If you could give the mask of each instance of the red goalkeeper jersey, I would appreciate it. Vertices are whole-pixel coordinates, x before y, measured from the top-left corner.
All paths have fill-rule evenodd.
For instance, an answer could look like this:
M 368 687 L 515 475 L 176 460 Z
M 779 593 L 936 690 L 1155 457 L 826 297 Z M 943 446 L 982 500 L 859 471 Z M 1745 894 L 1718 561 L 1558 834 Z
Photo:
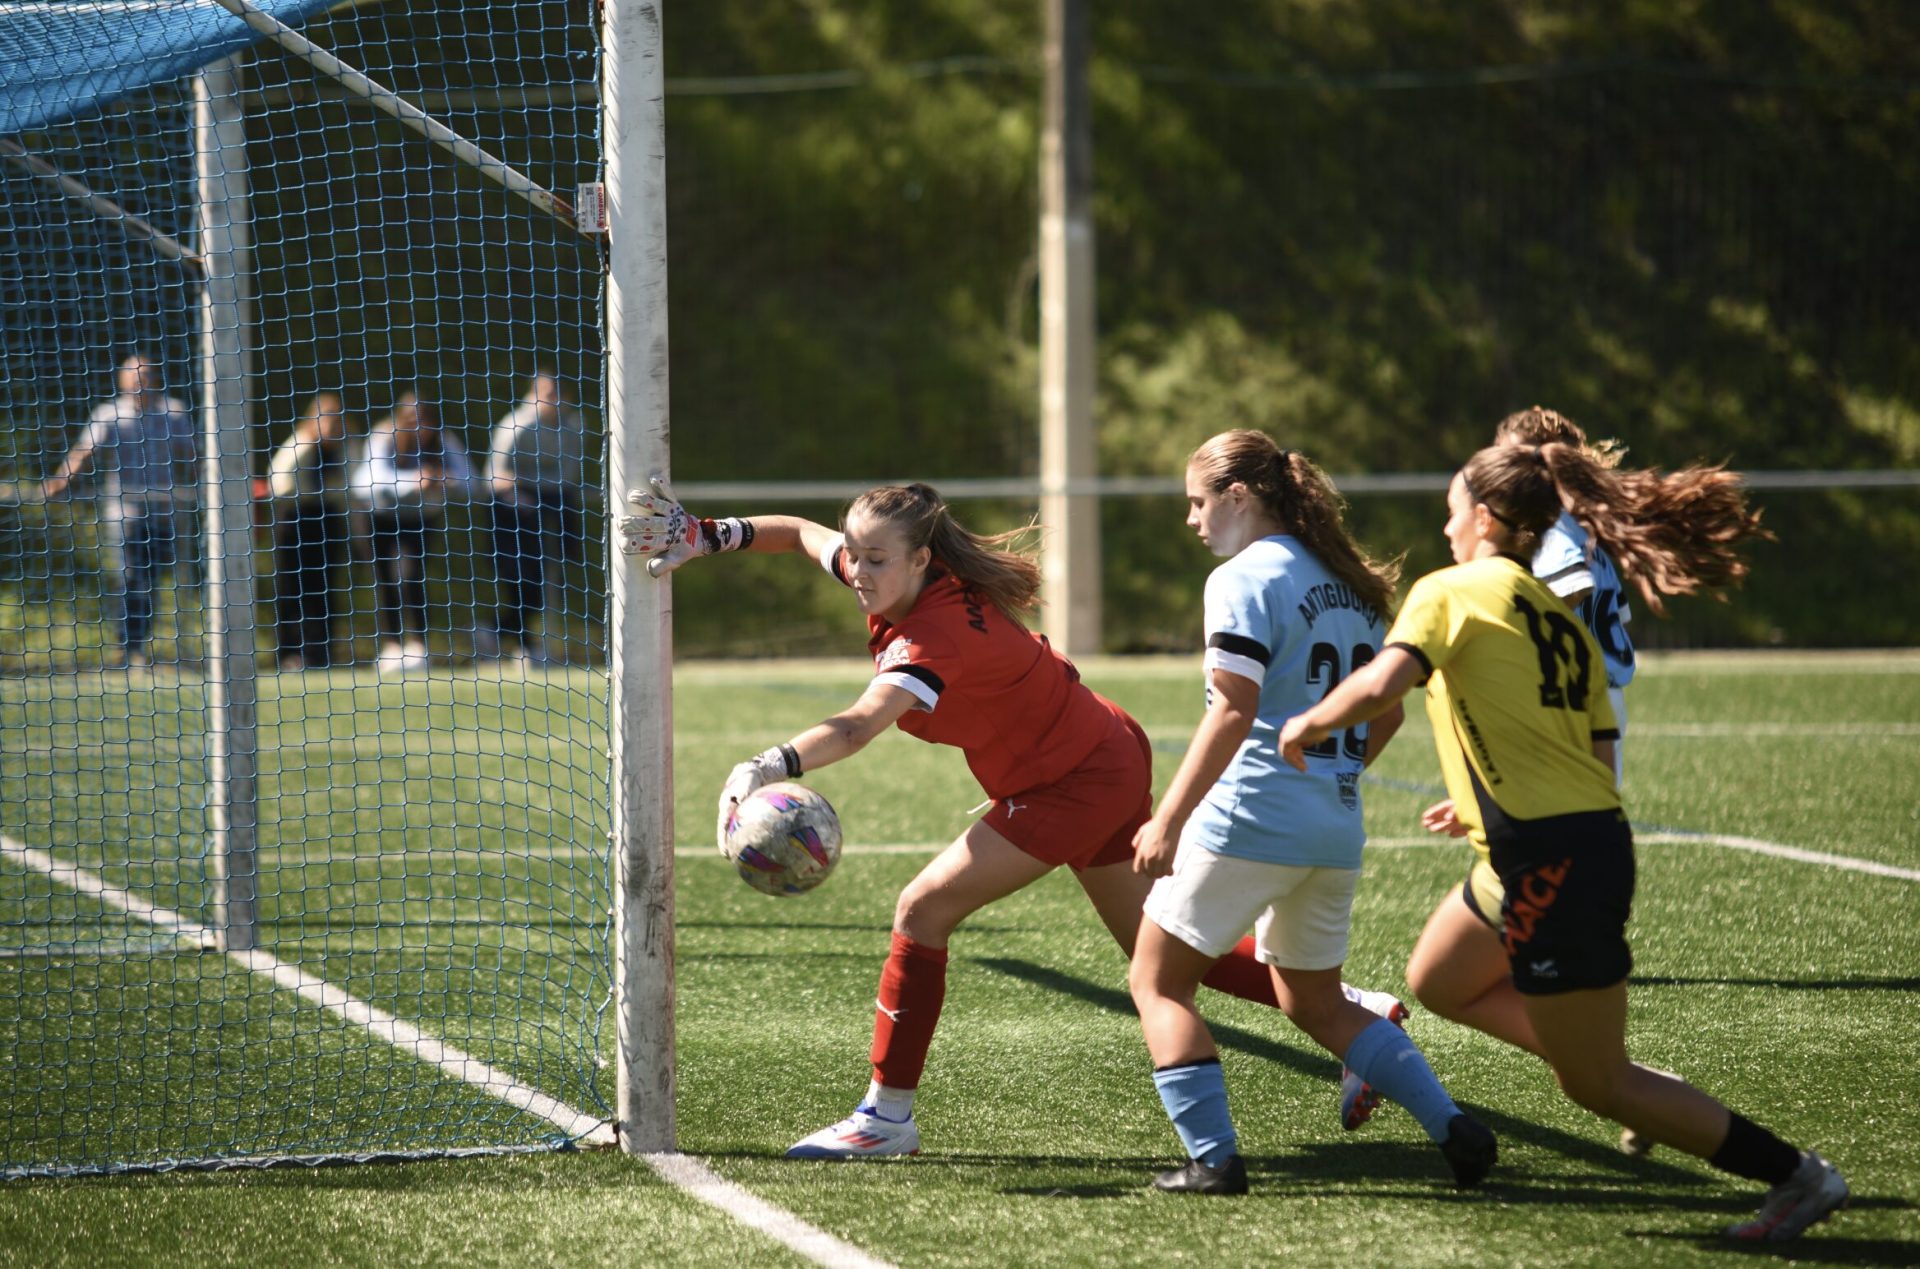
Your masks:
M 1124 713 L 1085 686 L 1071 661 L 1054 651 L 1046 639 L 1013 621 L 937 566 L 910 613 L 897 624 L 875 615 L 867 618 L 877 681 L 901 688 L 914 695 L 917 705 L 897 722 L 900 729 L 919 739 L 962 749 L 973 773 L 988 796 L 1000 798 L 1057 781 L 1076 769 L 1099 745 L 1125 732 Z M 834 552 L 831 570 L 844 582 L 843 554 Z

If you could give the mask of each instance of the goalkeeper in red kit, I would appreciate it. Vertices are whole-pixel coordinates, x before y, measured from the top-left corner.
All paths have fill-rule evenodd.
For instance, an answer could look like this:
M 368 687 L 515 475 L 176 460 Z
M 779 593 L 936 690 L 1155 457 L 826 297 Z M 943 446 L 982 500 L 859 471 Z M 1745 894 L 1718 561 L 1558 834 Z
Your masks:
M 913 1104 L 945 995 L 949 939 L 969 915 L 1066 864 L 1122 950 L 1131 955 L 1149 879 L 1133 870 L 1133 836 L 1151 814 L 1151 745 L 1136 721 L 1081 682 L 1077 668 L 1020 620 L 1039 598 L 1040 568 L 1009 545 L 1021 535 L 980 536 L 960 525 L 936 491 L 924 484 L 875 488 L 851 502 L 839 531 L 795 516 L 694 519 L 658 480 L 655 493 L 629 495 L 635 513 L 618 522 L 625 552 L 652 555 L 648 572 L 660 577 L 698 557 L 737 550 L 803 553 L 849 588 L 867 621 L 875 678 L 851 705 L 734 768 L 720 796 L 720 819 L 761 784 L 795 777 L 853 755 L 892 725 L 929 743 L 958 746 L 990 800 L 990 809 L 910 881 L 896 902 L 890 950 L 880 978 L 868 1090 L 849 1117 L 794 1144 L 789 1157 L 839 1159 L 908 1155 L 920 1149 Z M 1274 1006 L 1271 978 L 1246 945 L 1221 960 L 1204 981 L 1218 989 Z

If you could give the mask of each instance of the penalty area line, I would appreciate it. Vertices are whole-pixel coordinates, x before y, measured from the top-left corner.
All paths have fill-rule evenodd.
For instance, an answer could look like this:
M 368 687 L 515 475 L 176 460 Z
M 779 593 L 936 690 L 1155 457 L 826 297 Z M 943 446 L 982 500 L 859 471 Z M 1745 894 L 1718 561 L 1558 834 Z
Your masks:
M 612 1125 L 541 1092 L 330 983 L 261 949 L 224 952 L 232 962 L 451 1076 L 551 1124 L 587 1145 L 614 1145 Z M 654 1153 L 640 1156 L 662 1180 L 737 1222 L 783 1244 L 816 1264 L 864 1269 L 893 1269 L 889 1265 L 723 1178 L 691 1155 Z M 0 835 L 0 854 L 42 874 L 63 887 L 151 925 L 187 945 L 206 950 L 220 950 L 217 931 L 115 886 L 90 871 L 58 861 L 47 853 Z

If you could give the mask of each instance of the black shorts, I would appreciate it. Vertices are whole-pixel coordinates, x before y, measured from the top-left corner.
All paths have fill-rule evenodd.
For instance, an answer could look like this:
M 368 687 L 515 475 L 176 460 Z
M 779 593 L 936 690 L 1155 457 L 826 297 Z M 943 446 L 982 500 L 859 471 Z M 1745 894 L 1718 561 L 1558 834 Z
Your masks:
M 1630 828 L 1622 812 L 1610 810 L 1508 822 L 1513 832 L 1506 840 L 1490 842 L 1491 860 L 1505 891 L 1500 913 L 1500 933 L 1516 988 L 1523 994 L 1544 995 L 1611 986 L 1628 976 L 1632 960 L 1625 933 L 1637 876 Z

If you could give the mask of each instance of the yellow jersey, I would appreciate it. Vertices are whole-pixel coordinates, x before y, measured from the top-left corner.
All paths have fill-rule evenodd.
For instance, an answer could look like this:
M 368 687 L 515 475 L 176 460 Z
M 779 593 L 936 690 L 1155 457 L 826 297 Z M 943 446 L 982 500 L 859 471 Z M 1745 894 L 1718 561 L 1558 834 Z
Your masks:
M 1446 786 L 1477 853 L 1487 859 L 1489 829 L 1499 836 L 1518 831 L 1527 821 L 1580 812 L 1616 810 L 1621 806 L 1612 768 L 1593 755 L 1593 741 L 1619 737 L 1601 650 L 1582 621 L 1517 558 L 1501 554 L 1442 569 L 1417 580 L 1384 642 L 1414 654 L 1426 672 L 1427 706 Z

